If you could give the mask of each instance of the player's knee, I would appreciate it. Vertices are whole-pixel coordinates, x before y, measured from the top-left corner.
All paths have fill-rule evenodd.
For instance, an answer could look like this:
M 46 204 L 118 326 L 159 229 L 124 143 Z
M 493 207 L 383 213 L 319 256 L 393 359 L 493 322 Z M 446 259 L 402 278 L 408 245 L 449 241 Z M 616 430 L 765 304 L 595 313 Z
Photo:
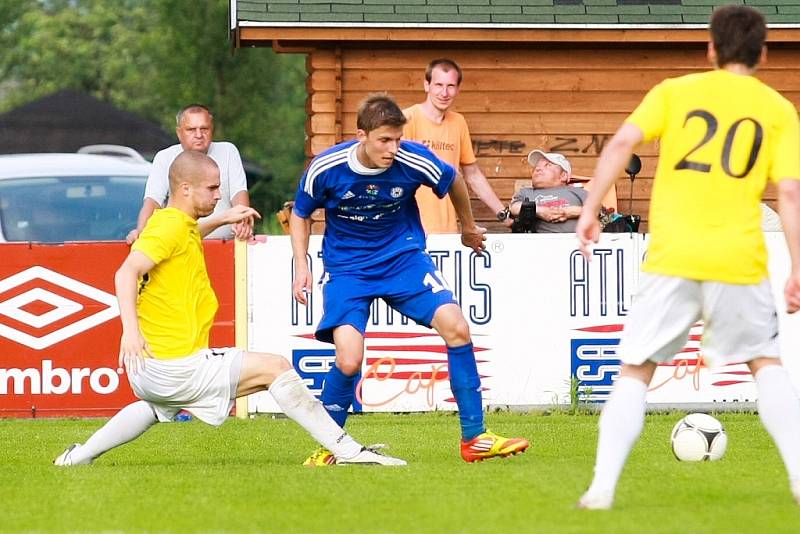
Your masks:
M 336 365 L 343 374 L 347 376 L 353 376 L 357 374 L 361 369 L 361 360 L 343 360 L 341 361 L 337 360 Z
M 292 369 L 292 364 L 288 360 L 288 359 L 283 356 L 276 356 L 277 359 L 275 365 L 277 369 L 279 374 Z
M 459 346 L 467 344 L 471 341 L 469 326 L 462 316 L 457 319 L 452 321 L 444 328 L 442 330 L 441 334 L 448 346 Z

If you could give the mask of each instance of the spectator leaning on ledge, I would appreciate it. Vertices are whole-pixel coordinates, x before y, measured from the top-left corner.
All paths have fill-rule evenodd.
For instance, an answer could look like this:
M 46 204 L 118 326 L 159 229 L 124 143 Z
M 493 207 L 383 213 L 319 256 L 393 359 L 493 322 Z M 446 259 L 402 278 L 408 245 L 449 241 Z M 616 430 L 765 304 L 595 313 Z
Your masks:
M 577 221 L 588 193 L 583 189 L 567 185 L 571 178 L 571 166 L 566 157 L 558 153 L 546 153 L 540 150 L 532 150 L 528 156 L 528 162 L 531 166 L 531 187 L 523 187 L 514 196 L 510 205 L 510 213 L 512 217 L 518 217 L 523 201 L 535 202 L 537 220 L 536 233 L 561 233 L 574 232 Z

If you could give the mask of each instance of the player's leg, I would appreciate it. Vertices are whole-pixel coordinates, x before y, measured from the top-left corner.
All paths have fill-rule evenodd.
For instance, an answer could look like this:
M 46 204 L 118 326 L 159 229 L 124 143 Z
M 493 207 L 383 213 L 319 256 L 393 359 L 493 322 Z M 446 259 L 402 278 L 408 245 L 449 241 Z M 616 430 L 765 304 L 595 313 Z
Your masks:
M 318 442 L 333 454 L 340 464 L 353 463 L 372 463 L 384 465 L 405 465 L 404 461 L 367 451 L 332 420 L 320 402 L 315 399 L 286 358 L 277 355 L 265 353 L 245 352 L 242 359 L 240 376 L 236 392 L 237 397 L 243 396 L 267 389 L 285 414 L 299 424 Z
M 336 358 L 334 364 L 326 375 L 321 396 L 321 400 L 325 408 L 337 424 L 344 427 L 354 398 L 354 390 L 356 383 L 360 376 L 364 350 L 364 339 L 363 334 L 350 324 L 336 327 L 333 331 L 333 338 L 336 351 Z
M 354 389 L 357 381 L 361 376 L 360 372 L 363 355 L 364 338 L 362 333 L 350 324 L 343 324 L 332 329 L 330 333 L 336 348 L 336 358 L 330 370 L 326 373 L 320 398 L 322 405 L 331 419 L 340 427 L 344 427 L 355 396 Z M 335 452 L 324 446 L 314 451 L 303 463 L 308 466 L 321 466 L 335 464 Z M 366 314 L 363 321 L 366 325 Z
M 619 351 L 623 366 L 611 394 L 604 404 L 599 421 L 598 445 L 593 479 L 590 487 L 577 504 L 582 509 L 607 509 L 612 506 L 616 487 L 624 465 L 643 428 L 647 388 L 659 361 L 670 360 L 686 343 L 691 326 L 699 319 L 701 312 L 701 289 L 699 283 L 672 277 L 643 274 L 626 323 Z
M 66 466 L 90 464 L 93 460 L 111 449 L 126 443 L 138 437 L 157 422 L 157 416 L 153 408 L 148 402 L 140 400 L 125 407 L 114 416 L 102 427 L 98 430 L 83 444 L 73 444 L 53 461 L 55 465 Z
M 612 392 L 606 401 L 601 413 L 598 424 L 599 428 L 597 449 L 593 480 L 588 490 L 580 500 L 577 506 L 588 509 L 606 509 L 612 506 L 616 486 L 628 456 L 642 431 L 645 415 L 645 399 L 648 386 L 657 366 L 656 362 L 648 361 L 640 365 L 623 365 Z
M 364 334 L 373 297 L 374 289 L 370 283 L 359 277 L 348 275 L 329 276 L 323 287 L 324 311 L 315 335 L 318 340 L 335 343 L 336 355 L 334 364 L 325 376 L 321 396 L 321 401 L 330 415 L 340 426 L 344 426 L 354 398 L 354 388 L 360 373 L 364 350 Z
M 422 251 L 413 251 L 403 256 L 384 279 L 384 300 L 396 310 L 420 324 L 436 329 L 447 345 L 448 371 L 451 388 L 458 407 L 462 433 L 461 450 L 462 458 L 469 462 L 497 456 L 506 456 L 524 451 L 528 446 L 528 441 L 521 438 L 504 438 L 486 430 L 484 425 L 481 384 L 473 351 L 469 327 L 449 287 L 429 256 Z
M 445 342 L 447 349 L 448 371 L 451 389 L 458 405 L 463 441 L 469 441 L 485 431 L 480 378 L 475 359 L 468 325 L 463 317 L 460 307 L 452 302 L 441 306 L 437 309 L 430 324 L 440 335 Z
M 468 325 L 459 306 L 453 303 L 445 303 L 437 308 L 430 324 L 442 337 L 447 347 L 448 371 L 451 389 L 458 405 L 462 436 L 460 449 L 463 460 L 471 462 L 498 456 L 507 456 L 523 452 L 528 448 L 529 442 L 523 438 L 505 438 L 485 429 L 480 377 L 478 371 Z
M 797 503 L 800 504 L 800 403 L 788 373 L 777 358 L 758 358 L 748 363 L 755 380 L 758 394 L 758 409 L 761 420 L 777 446 L 787 470 L 793 495 Z
M 788 373 L 778 357 L 779 351 L 778 323 L 776 310 L 769 281 L 765 280 L 762 284 L 740 285 L 717 283 L 704 283 L 704 300 L 709 318 L 705 327 L 711 341 L 705 352 L 721 363 L 730 363 L 746 361 L 753 375 L 757 390 L 759 415 L 765 427 L 777 445 L 787 470 L 795 498 L 800 505 L 800 403 Z

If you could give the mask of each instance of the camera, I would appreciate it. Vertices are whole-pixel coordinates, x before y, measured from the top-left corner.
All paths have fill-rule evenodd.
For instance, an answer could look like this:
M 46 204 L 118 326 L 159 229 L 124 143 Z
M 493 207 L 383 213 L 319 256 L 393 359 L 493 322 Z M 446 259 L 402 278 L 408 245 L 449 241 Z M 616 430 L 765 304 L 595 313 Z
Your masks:
M 512 233 L 535 233 L 537 220 L 536 213 L 536 204 L 532 201 L 523 201 L 521 205 L 520 210 L 512 225 Z

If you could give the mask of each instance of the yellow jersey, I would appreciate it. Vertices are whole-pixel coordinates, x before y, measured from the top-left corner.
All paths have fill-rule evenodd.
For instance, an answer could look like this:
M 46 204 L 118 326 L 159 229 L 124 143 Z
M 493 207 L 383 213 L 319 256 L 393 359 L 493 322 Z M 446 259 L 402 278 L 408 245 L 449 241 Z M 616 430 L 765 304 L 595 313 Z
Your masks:
M 189 356 L 208 346 L 209 333 L 218 307 L 218 302 L 207 273 L 202 244 L 197 221 L 179 209 L 169 207 L 155 211 L 131 248 L 144 254 L 156 264 L 139 282 L 139 293 L 137 303 L 137 313 L 142 334 L 153 352 L 153 356 L 160 359 L 171 359 Z
M 403 133 L 403 138 L 421 143 L 431 150 L 442 160 L 458 170 L 460 166 L 475 163 L 476 159 L 473 149 L 467 124 L 462 114 L 451 111 L 447 111 L 441 124 L 437 124 L 426 117 L 422 110 L 421 105 L 417 104 L 402 111 L 407 119 Z M 416 199 L 425 233 L 458 233 L 458 223 L 455 210 L 449 198 L 439 199 L 429 187 L 421 187 L 417 190 Z
M 741 75 L 720 69 L 663 81 L 652 89 L 626 121 L 642 129 L 645 142 L 660 138 L 660 153 L 652 191 L 649 225 L 651 238 L 643 268 L 647 272 L 699 280 L 710 280 L 738 284 L 757 284 L 767 276 L 767 253 L 760 225 L 761 215 L 760 202 L 767 180 L 800 179 L 800 126 L 796 109 L 788 100 L 753 76 Z

